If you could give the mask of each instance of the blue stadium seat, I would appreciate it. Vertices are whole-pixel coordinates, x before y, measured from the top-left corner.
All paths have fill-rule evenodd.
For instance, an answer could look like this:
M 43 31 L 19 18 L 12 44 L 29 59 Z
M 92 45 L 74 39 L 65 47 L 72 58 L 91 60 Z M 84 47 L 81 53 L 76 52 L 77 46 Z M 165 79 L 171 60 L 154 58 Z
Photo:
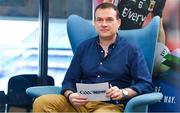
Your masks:
M 141 29 L 129 30 L 119 30 L 119 35 L 125 37 L 129 41 L 136 44 L 141 48 L 147 62 L 149 70 L 152 73 L 154 62 L 154 56 L 157 39 L 158 36 L 160 19 L 158 16 L 157 16 L 152 19 L 152 20 L 147 26 Z M 76 15 L 72 15 L 68 18 L 67 25 L 67 29 L 68 35 L 71 45 L 73 52 L 75 52 L 78 45 L 83 41 L 89 38 L 93 37 L 97 35 L 96 31 L 93 25 L 89 22 L 83 18 L 80 17 Z M 162 99 L 163 96 L 162 93 L 154 92 L 137 96 L 128 101 L 127 105 L 126 105 L 124 113 L 137 112 L 142 112 L 147 113 L 148 111 L 148 105 L 151 104 L 158 102 Z M 27 94 L 36 97 L 46 94 L 59 94 L 61 89 L 61 87 L 55 86 L 53 90 L 53 85 L 52 87 L 46 86 L 42 86 L 44 87 L 33 87 L 29 88 L 26 90 Z

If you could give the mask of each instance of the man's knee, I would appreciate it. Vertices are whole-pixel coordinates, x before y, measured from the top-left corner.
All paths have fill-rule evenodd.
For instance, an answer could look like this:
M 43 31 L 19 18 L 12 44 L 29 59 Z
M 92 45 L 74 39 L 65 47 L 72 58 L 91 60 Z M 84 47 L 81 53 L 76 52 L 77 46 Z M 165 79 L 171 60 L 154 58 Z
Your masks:
M 47 105 L 49 99 L 47 98 L 49 98 L 48 95 L 42 95 L 44 96 L 37 97 L 33 103 L 33 111 L 43 111 L 44 105 Z
M 49 95 L 44 95 L 37 98 L 35 100 L 33 104 L 33 111 L 39 111 L 37 112 L 41 111 L 41 112 L 45 110 L 45 108 L 56 109 L 56 108 L 51 107 L 54 106 L 60 106 L 57 104 L 61 104 L 65 102 L 66 100 L 64 96 L 60 95 L 52 94 L 47 94 Z
M 33 107 L 34 106 L 42 104 L 45 104 L 47 100 L 46 99 L 48 98 L 44 98 L 48 96 L 46 95 L 42 95 L 44 96 L 37 97 L 33 103 Z

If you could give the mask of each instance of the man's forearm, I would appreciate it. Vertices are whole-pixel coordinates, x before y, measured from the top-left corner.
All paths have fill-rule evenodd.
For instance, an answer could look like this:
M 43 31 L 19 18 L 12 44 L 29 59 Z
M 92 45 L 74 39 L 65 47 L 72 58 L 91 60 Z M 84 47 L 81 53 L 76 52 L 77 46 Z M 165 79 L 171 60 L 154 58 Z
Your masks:
M 137 92 L 130 88 L 124 88 L 127 92 L 128 90 L 128 98 L 131 98 L 137 95 Z

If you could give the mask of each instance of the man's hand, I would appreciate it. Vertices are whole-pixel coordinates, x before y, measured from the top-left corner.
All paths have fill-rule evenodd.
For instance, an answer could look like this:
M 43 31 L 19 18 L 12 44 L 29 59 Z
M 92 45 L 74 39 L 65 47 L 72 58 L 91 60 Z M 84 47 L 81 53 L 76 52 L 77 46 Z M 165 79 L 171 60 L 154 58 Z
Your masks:
M 106 96 L 111 98 L 113 100 L 121 100 L 123 98 L 123 94 L 121 89 L 120 89 L 116 86 L 112 86 L 114 87 L 111 87 L 107 90 L 106 95 Z
M 76 106 L 81 106 L 85 105 L 88 101 L 87 97 L 80 95 L 77 93 L 74 93 L 70 94 L 68 98 L 69 98 L 69 100 L 71 103 L 72 104 Z
M 122 89 L 120 89 L 116 86 L 110 86 L 110 87 L 106 92 L 106 96 L 111 98 L 113 100 L 119 100 L 129 98 L 131 98 L 137 95 L 137 92 L 130 88 L 124 88 L 128 93 L 128 97 L 124 97 L 124 95 Z

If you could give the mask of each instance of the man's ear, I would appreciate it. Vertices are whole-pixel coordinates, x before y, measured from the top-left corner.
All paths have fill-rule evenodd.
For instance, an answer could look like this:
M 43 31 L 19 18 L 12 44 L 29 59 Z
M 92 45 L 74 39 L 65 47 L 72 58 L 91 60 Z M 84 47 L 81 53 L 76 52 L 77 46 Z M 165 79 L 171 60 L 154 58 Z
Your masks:
M 95 21 L 95 17 L 92 22 L 93 25 L 95 25 L 96 19 Z
M 121 19 L 117 19 L 119 20 L 119 28 L 121 25 Z
M 95 21 L 93 19 L 92 23 L 93 27 L 95 25 Z

